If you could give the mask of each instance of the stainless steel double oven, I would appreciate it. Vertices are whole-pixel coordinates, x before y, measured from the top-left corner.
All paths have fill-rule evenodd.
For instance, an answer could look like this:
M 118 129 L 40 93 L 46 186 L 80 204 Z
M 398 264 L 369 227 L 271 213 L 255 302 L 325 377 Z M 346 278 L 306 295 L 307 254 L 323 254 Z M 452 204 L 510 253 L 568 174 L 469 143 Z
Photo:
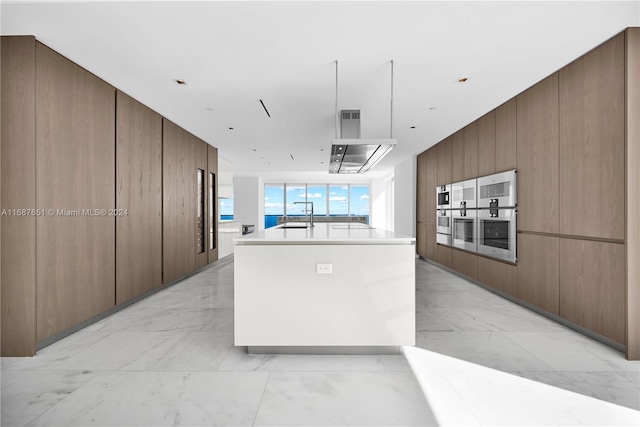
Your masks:
M 468 251 L 511 262 L 516 262 L 516 214 L 517 210 L 516 177 L 516 169 L 500 173 L 455 183 L 437 188 L 438 207 L 437 242 Z

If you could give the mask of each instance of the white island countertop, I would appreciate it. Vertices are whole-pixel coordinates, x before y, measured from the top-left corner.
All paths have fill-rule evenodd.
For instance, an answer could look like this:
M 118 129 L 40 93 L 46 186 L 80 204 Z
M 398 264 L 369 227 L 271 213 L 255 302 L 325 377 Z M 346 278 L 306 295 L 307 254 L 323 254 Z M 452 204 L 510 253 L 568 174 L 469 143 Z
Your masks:
M 373 244 L 414 245 L 416 238 L 373 227 L 366 224 L 358 223 L 315 223 L 313 227 L 300 227 L 300 223 L 295 222 L 282 225 L 255 232 L 251 234 L 234 239 L 235 245 L 256 245 L 263 244 L 267 245 L 280 244 L 342 244 L 369 245 Z M 307 225 L 309 223 L 301 223 Z

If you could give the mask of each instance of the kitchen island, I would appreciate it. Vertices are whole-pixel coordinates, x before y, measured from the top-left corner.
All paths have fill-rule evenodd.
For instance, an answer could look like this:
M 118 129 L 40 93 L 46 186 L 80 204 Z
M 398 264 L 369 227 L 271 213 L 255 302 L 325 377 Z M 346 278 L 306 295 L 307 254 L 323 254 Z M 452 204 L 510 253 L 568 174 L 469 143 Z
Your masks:
M 235 239 L 234 272 L 234 320 L 235 346 L 248 346 L 248 352 L 366 353 L 394 353 L 403 345 L 415 345 L 415 238 L 357 223 L 317 223 L 312 227 L 298 223 L 281 225 Z

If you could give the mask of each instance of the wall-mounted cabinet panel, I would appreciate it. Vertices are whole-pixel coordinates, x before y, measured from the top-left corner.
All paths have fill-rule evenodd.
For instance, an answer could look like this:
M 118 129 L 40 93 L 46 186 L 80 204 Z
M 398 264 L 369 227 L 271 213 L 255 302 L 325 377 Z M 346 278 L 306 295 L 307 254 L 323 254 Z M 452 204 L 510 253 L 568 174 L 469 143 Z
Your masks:
M 437 262 L 437 250 L 436 231 L 436 227 L 435 223 L 426 223 L 426 258 Z
M 427 258 L 427 223 L 421 222 L 416 223 L 416 249 L 417 253 L 420 257 Z
M 626 299 L 627 315 L 627 339 L 626 344 L 627 358 L 631 360 L 640 360 L 640 263 L 636 261 L 640 258 L 640 221 L 633 221 L 634 216 L 640 211 L 640 195 L 638 191 L 640 187 L 640 120 L 636 120 L 640 115 L 640 28 L 628 28 L 626 32 L 626 124 L 626 228 L 625 243 L 626 251 L 627 295 Z
M 452 137 L 450 137 L 437 144 L 436 148 L 437 150 L 437 185 L 446 185 L 452 183 Z
M 428 153 L 426 151 L 417 156 L 416 185 L 416 218 L 417 222 L 427 222 L 428 202 L 429 193 L 434 193 L 434 189 L 429 192 L 427 178 L 428 159 L 427 161 Z
M 162 117 L 145 106 L 122 92 L 117 91 L 116 124 L 116 206 L 120 215 L 116 217 L 116 303 L 121 304 L 162 285 Z
M 517 167 L 516 152 L 516 142 L 517 134 L 516 130 L 517 122 L 517 100 L 514 98 L 499 106 L 495 111 L 495 166 L 496 172 L 506 171 Z
M 517 293 L 517 297 L 523 300 L 554 314 L 559 314 L 559 238 L 545 236 L 525 234 L 518 234 L 518 242 Z
M 478 176 L 483 176 L 492 174 L 497 172 L 496 167 L 496 112 L 493 110 L 480 118 L 477 122 L 478 132 L 478 147 L 477 151 L 478 155 Z M 515 137 L 513 142 L 515 145 Z
M 38 42 L 36 48 L 37 62 L 36 126 L 37 208 L 56 210 L 55 214 L 37 217 L 37 336 L 41 340 L 103 312 L 115 305 L 115 217 L 96 210 L 107 210 L 115 208 L 115 89 L 80 67 Z
M 519 230 L 553 233 L 558 233 L 558 72 L 554 74 L 517 96 L 517 157 L 518 179 L 518 226 Z
M 464 175 L 463 179 L 472 179 L 478 177 L 478 121 L 475 121 L 464 128 Z
M 601 238 L 624 239 L 625 229 L 624 223 L 625 171 L 625 47 L 624 34 L 620 34 L 559 71 L 559 114 L 560 132 L 559 143 L 560 233 Z
M 3 356 L 35 356 L 36 344 L 36 215 L 23 215 L 22 209 L 36 209 L 35 161 L 36 157 L 35 108 L 35 85 L 36 43 L 34 37 L 2 37 L 1 42 L 1 131 L 1 208 L 10 212 L 1 216 L 1 314 L 1 346 Z
M 437 257 L 436 261 L 441 264 L 449 268 L 453 268 L 453 263 L 452 259 L 453 255 L 453 251 L 451 247 L 440 245 L 436 245 L 436 257 Z
M 208 170 L 209 175 L 208 180 L 208 207 L 207 212 L 208 222 L 207 226 L 208 232 L 207 242 L 208 246 L 208 262 L 211 263 L 219 259 L 218 238 L 218 219 L 219 215 L 218 208 L 218 193 L 219 189 L 218 178 L 219 172 L 218 149 L 207 144 Z
M 452 268 L 462 274 L 472 278 L 478 280 L 479 276 L 478 265 L 478 255 L 453 249 L 452 252 Z
M 503 291 L 515 297 L 517 293 L 517 267 L 512 265 L 482 257 L 479 257 L 479 281 L 480 281 L 494 288 Z
M 426 159 L 426 194 L 427 200 L 426 207 L 427 211 L 426 218 L 426 222 L 431 223 L 436 223 L 436 200 L 435 189 L 437 185 L 437 164 L 438 160 L 436 148 L 432 147 L 426 151 L 427 156 Z
M 196 243 L 195 239 L 196 197 L 196 173 L 193 158 L 194 151 L 192 137 L 189 133 L 168 120 L 163 118 L 163 283 L 168 283 L 186 275 L 195 269 Z
M 451 182 L 456 182 L 464 180 L 465 174 L 464 138 L 464 131 L 458 131 L 450 137 L 451 153 Z
M 560 316 L 575 323 L 621 343 L 625 344 L 625 313 L 623 309 L 625 302 L 625 263 L 624 259 L 625 249 L 623 244 L 571 239 L 560 239 Z

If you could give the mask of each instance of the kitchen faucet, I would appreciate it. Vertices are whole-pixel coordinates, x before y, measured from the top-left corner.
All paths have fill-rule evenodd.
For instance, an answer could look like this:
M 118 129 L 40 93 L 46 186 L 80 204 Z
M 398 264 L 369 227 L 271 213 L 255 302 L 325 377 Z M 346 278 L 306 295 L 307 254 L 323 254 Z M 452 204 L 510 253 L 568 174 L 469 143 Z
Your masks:
M 310 216 L 310 227 L 313 227 L 314 225 L 313 221 L 314 209 L 313 202 L 292 202 L 295 204 L 305 204 L 305 205 L 309 204 L 311 205 Z M 305 214 L 310 211 L 305 207 Z

